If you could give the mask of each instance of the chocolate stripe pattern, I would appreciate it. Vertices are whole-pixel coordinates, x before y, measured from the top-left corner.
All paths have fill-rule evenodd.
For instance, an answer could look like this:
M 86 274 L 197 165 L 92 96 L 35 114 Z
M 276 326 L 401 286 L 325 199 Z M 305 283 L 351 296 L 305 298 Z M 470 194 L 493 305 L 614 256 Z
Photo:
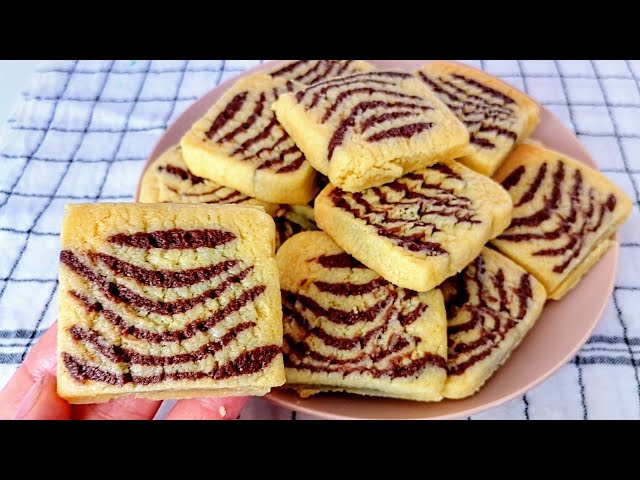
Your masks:
M 107 252 L 62 250 L 60 257 L 62 268 L 73 275 L 63 295 L 68 295 L 86 320 L 67 327 L 66 333 L 72 341 L 73 349 L 62 353 L 63 364 L 69 375 L 79 383 L 90 381 L 119 386 L 127 384 L 149 385 L 172 380 L 226 379 L 231 377 L 256 373 L 268 366 L 281 351 L 278 345 L 259 346 L 234 357 L 228 349 L 242 335 L 256 328 L 251 305 L 265 293 L 266 287 L 251 280 L 254 267 L 238 259 L 228 259 L 188 269 L 161 269 L 150 263 L 143 265 L 134 262 L 147 261 L 155 251 L 194 252 L 198 249 L 220 249 L 233 244 L 237 237 L 232 232 L 216 229 L 187 230 L 171 229 L 162 231 L 111 235 L 106 241 L 113 247 Z
M 403 92 L 399 82 L 404 79 L 413 78 L 409 74 L 398 72 L 380 72 L 376 71 L 345 76 L 320 82 L 297 92 L 295 98 L 306 110 L 316 113 L 322 124 L 336 125 L 328 145 L 327 157 L 330 161 L 335 150 L 342 145 L 349 136 L 360 135 L 366 142 L 375 143 L 394 138 L 411 138 L 434 127 L 433 122 L 425 121 L 423 113 L 434 108 L 424 97 Z
M 276 227 L 276 250 L 279 249 L 280 245 L 296 234 L 303 231 L 318 230 L 313 213 L 313 199 L 308 206 L 303 207 L 299 206 L 286 206 L 284 213 L 280 216 L 274 219 Z
M 282 216 L 275 218 L 276 234 L 276 249 L 278 249 L 282 243 L 296 234 L 304 230 L 302 226 L 297 223 L 293 222 Z
M 153 168 L 159 187 L 159 202 L 186 203 L 232 203 L 236 204 L 245 203 L 255 203 L 254 199 L 235 190 L 195 175 L 189 171 L 182 155 L 182 151 L 179 145 L 170 149 L 158 158 L 150 168 Z
M 310 283 L 303 293 L 283 290 L 282 297 L 285 330 L 284 341 L 285 365 L 289 368 L 319 373 L 339 373 L 344 377 L 355 374 L 379 378 L 400 378 L 417 377 L 428 367 L 445 368 L 445 358 L 427 351 L 416 355 L 421 338 L 408 333 L 406 327 L 417 321 L 428 310 L 428 305 L 420 300 L 415 292 L 399 288 L 378 277 L 363 283 L 318 280 Z M 355 262 L 351 264 L 347 261 L 348 254 L 325 255 L 307 260 L 326 270 L 326 274 L 320 277 L 329 280 L 334 271 L 340 271 L 340 279 L 349 277 L 349 268 L 351 273 L 362 272 L 363 267 Z
M 424 171 L 411 173 L 389 184 L 354 193 L 348 193 L 336 188 L 330 195 L 333 205 L 363 221 L 381 235 L 406 250 L 426 256 L 448 255 L 447 251 L 438 241 L 440 229 L 436 223 L 445 220 L 454 225 L 467 223 L 471 225 L 480 223 L 470 199 L 460 193 L 464 185 L 463 179 L 446 165 L 437 164 Z M 425 180 L 425 172 L 429 172 L 429 180 Z
M 358 66 L 353 60 L 300 60 L 288 63 L 272 72 L 271 76 L 275 78 L 282 78 L 295 81 L 307 85 L 311 85 L 330 78 L 352 74 L 361 71 L 362 67 Z
M 283 85 L 279 84 L 270 88 L 255 88 L 237 93 L 219 112 L 206 132 L 205 137 L 220 147 L 229 155 L 239 160 L 250 162 L 260 170 L 266 170 L 281 174 L 296 172 L 306 159 L 276 119 L 270 107 L 280 94 L 294 89 L 294 84 L 289 81 Z
M 131 383 L 142 385 L 156 384 L 170 380 L 199 380 L 205 378 L 216 380 L 222 380 L 237 376 L 254 374 L 266 368 L 277 356 L 280 352 L 280 348 L 274 344 L 269 346 L 259 347 L 243 353 L 233 360 L 218 366 L 218 368 L 209 372 L 197 371 L 178 371 L 152 375 L 134 375 L 129 372 L 113 373 L 96 366 L 88 364 L 66 352 L 62 354 L 65 367 L 71 376 L 81 384 L 89 380 L 119 386 Z
M 416 74 L 447 106 L 466 126 L 470 133 L 470 143 L 477 148 L 489 150 L 495 149 L 497 138 L 507 140 L 513 145 L 519 137 L 513 126 L 518 122 L 518 107 L 515 101 L 510 97 L 473 79 L 457 73 L 449 73 L 437 76 L 433 75 L 428 75 L 420 71 Z
M 346 253 L 339 253 L 341 254 L 327 255 L 321 255 L 315 259 L 319 264 L 328 269 L 336 269 L 347 268 L 351 269 L 356 268 L 368 268 Z
M 505 272 L 502 268 L 489 264 L 481 254 L 476 260 L 455 277 L 448 279 L 442 287 L 449 321 L 448 332 L 448 352 L 447 369 L 450 376 L 462 375 L 469 368 L 488 357 L 499 347 L 506 337 L 525 317 L 530 307 L 532 299 L 532 278 L 527 272 L 519 273 L 517 278 L 513 278 L 513 272 Z
M 510 193 L 514 199 L 514 216 L 508 229 L 497 240 L 513 243 L 528 242 L 540 247 L 532 251 L 532 256 L 554 258 L 554 265 L 552 271 L 557 274 L 562 274 L 576 264 L 577 260 L 590 244 L 589 238 L 602 235 L 608 218 L 614 211 L 617 201 L 613 194 L 604 197 L 593 188 L 586 184 L 581 171 L 558 159 L 556 162 L 546 162 L 533 166 L 520 165 L 503 180 L 502 184 Z

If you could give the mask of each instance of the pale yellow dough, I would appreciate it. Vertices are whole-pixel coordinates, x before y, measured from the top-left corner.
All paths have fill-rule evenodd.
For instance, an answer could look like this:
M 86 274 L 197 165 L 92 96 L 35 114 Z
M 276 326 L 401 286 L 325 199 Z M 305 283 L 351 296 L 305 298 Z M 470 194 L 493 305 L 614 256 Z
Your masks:
M 454 161 L 447 161 L 407 175 L 389 184 L 357 193 L 346 193 L 328 184 L 315 200 L 315 213 L 317 224 L 351 255 L 395 285 L 419 291 L 429 291 L 450 276 L 456 274 L 477 256 L 485 243 L 500 234 L 508 225 L 511 219 L 512 204 L 509 195 L 500 185 Z
M 570 157 L 537 144 L 524 143 L 518 146 L 495 174 L 494 179 L 505 184 L 514 204 L 513 221 L 507 230 L 492 242 L 494 246 L 532 274 L 544 285 L 550 298 L 556 300 L 562 298 L 597 261 L 614 242 L 608 240 L 630 214 L 632 203 L 628 196 L 601 173 Z
M 527 138 L 534 130 L 540 119 L 540 107 L 531 98 L 499 79 L 473 67 L 452 62 L 436 61 L 427 64 L 413 74 L 420 79 L 437 95 L 466 126 L 470 134 L 470 152 L 457 160 L 478 172 L 488 176 L 493 174 L 516 144 Z
M 455 158 L 468 153 L 469 136 L 464 126 L 424 84 L 405 72 L 387 71 L 372 71 L 320 82 L 299 91 L 283 93 L 273 105 L 277 118 L 305 155 L 313 167 L 328 177 L 333 185 L 349 192 L 354 192 L 393 181 L 406 173 L 426 167 L 437 161 Z
M 201 396 L 262 395 L 285 381 L 281 351 L 282 323 L 278 273 L 274 256 L 275 232 L 273 219 L 259 207 L 228 205 L 217 205 L 100 203 L 67 205 L 61 235 L 60 294 L 58 324 L 58 395 L 72 403 L 94 403 L 125 396 L 159 399 Z
M 283 243 L 277 254 L 283 300 L 285 371 L 288 386 L 297 390 L 304 396 L 322 391 L 345 391 L 351 393 L 426 401 L 439 401 L 446 377 L 446 322 L 442 293 L 437 289 L 422 294 L 395 287 L 349 256 L 324 232 L 302 232 Z
M 246 195 L 271 203 L 302 204 L 308 203 L 317 192 L 316 173 L 304 156 L 276 119 L 270 107 L 281 93 L 295 89 L 298 84 L 279 78 L 273 78 L 267 73 L 258 73 L 243 78 L 236 82 L 182 138 L 180 142 L 187 165 L 193 173 L 239 191 Z
M 448 376 L 443 393 L 443 397 L 455 399 L 467 397 L 477 392 L 505 361 L 520 343 L 539 317 L 546 299 L 545 289 L 536 279 L 506 257 L 491 249 L 485 247 L 479 256 L 457 276 L 446 281 L 441 287 L 445 297 L 448 319 Z

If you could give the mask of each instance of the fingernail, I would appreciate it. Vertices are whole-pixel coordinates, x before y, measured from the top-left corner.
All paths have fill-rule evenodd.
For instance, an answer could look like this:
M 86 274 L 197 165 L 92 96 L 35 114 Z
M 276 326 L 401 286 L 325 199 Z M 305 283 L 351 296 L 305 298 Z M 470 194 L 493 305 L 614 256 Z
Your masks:
M 45 378 L 41 377 L 30 387 L 19 404 L 14 417 L 15 420 L 20 420 L 25 418 L 33 408 L 36 404 L 37 400 L 40 395 Z

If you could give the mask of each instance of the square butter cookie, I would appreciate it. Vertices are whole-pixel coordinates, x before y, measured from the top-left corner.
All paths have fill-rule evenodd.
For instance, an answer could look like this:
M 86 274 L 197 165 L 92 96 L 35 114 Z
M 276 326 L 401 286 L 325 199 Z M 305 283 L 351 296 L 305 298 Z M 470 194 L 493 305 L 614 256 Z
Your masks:
M 510 223 L 512 206 L 510 196 L 498 183 L 454 161 L 439 163 L 407 175 L 388 184 L 353 193 L 345 192 L 331 185 L 324 188 L 315 201 L 315 214 L 317 225 L 331 236 L 343 249 L 393 284 L 418 291 L 429 291 L 450 276 L 456 274 L 477 256 L 486 242 L 500 234 Z
M 358 394 L 428 401 L 439 401 L 446 377 L 446 321 L 442 294 L 438 289 L 420 293 L 396 287 L 348 255 L 324 232 L 303 232 L 287 240 L 278 251 L 277 258 L 281 279 L 283 309 L 285 369 L 287 385 L 297 390 L 304 396 L 323 391 L 344 391 Z
M 182 154 L 182 150 L 179 145 L 175 145 L 164 152 L 153 162 L 147 168 L 141 182 L 139 200 L 144 203 L 173 203 L 242 204 L 260 206 L 264 208 L 266 212 L 273 216 L 279 208 L 278 204 L 261 201 L 243 194 L 237 191 L 193 174 L 188 168 Z
M 536 277 L 545 287 L 551 299 L 558 300 L 564 296 L 613 244 L 612 235 L 630 214 L 632 203 L 626 194 L 601 173 L 570 157 L 536 144 L 525 143 L 517 147 L 494 176 L 510 194 L 514 205 L 513 218 L 508 228 L 492 242 L 495 247 Z
M 219 205 L 99 203 L 67 205 L 61 234 L 59 319 L 58 326 L 58 394 L 71 403 L 101 402 L 127 395 L 158 399 L 237 395 L 261 395 L 285 382 L 281 350 L 282 324 L 278 274 L 274 254 L 275 230 L 273 219 L 258 207 Z
M 389 182 L 407 173 L 430 165 L 439 160 L 451 159 L 466 154 L 469 141 L 469 136 L 464 126 L 435 95 L 419 80 L 407 73 L 396 71 L 373 71 L 336 78 L 317 83 L 301 90 L 282 94 L 272 106 L 278 119 L 315 169 L 327 176 L 332 184 L 346 191 L 354 192 Z
M 182 138 L 181 143 L 184 158 L 191 172 L 260 200 L 273 203 L 300 204 L 308 203 L 316 193 L 316 172 L 306 160 L 303 154 L 279 123 L 270 107 L 280 94 L 295 89 L 297 84 L 282 78 L 274 78 L 266 73 L 257 73 L 238 80 Z
M 457 63 L 441 61 L 435 61 L 424 66 L 415 73 L 448 107 L 467 128 L 470 135 L 470 152 L 457 160 L 478 172 L 488 176 L 492 175 L 513 148 L 516 143 L 523 140 L 531 134 L 540 120 L 540 107 L 531 98 L 499 79 L 477 69 Z
M 485 247 L 477 258 L 459 274 L 445 281 L 441 287 L 445 299 L 448 321 L 448 357 L 447 364 L 448 376 L 443 393 L 444 397 L 453 399 L 466 397 L 475 393 L 494 373 L 505 362 L 534 324 L 542 311 L 546 298 L 545 289 L 536 279 L 508 258 L 495 251 Z

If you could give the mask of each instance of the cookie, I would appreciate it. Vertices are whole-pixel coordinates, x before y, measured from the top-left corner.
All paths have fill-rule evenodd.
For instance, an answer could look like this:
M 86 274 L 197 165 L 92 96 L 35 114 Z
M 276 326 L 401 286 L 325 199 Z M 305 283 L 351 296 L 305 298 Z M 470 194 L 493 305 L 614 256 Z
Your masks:
M 493 174 L 516 144 L 530 135 L 540 120 L 540 107 L 526 95 L 502 81 L 484 72 L 468 66 L 456 63 L 443 61 L 435 61 L 424 66 L 415 73 L 449 108 L 466 126 L 470 134 L 470 152 L 457 160 L 478 172 L 488 176 Z
M 318 230 L 315 220 L 312 206 L 308 205 L 287 205 L 279 214 L 275 219 L 276 229 L 276 251 L 289 238 L 300 232 Z
M 313 207 L 315 198 L 309 204 L 303 205 L 285 205 L 279 212 L 275 220 L 276 226 L 276 250 L 289 238 L 300 232 L 318 230 L 315 220 L 314 209 Z M 317 179 L 318 189 L 324 188 L 329 183 L 327 178 L 323 175 L 318 175 Z
M 159 158 L 158 157 L 151 165 L 147 166 L 140 181 L 138 193 L 138 201 L 144 203 L 159 203 L 159 193 L 160 183 L 154 164 L 158 162 Z
M 72 403 L 95 403 L 128 395 L 157 399 L 237 395 L 261 395 L 284 383 L 284 370 L 281 350 L 282 328 L 278 273 L 274 255 L 274 226 L 272 218 L 256 206 L 219 205 L 98 203 L 67 205 L 61 234 L 59 319 L 58 324 L 58 395 Z
M 287 62 L 273 70 L 269 72 L 272 77 L 295 81 L 305 85 L 311 85 L 321 81 L 336 77 L 374 70 L 374 66 L 364 61 L 344 60 L 297 60 Z
M 427 401 L 439 401 L 446 377 L 446 320 L 442 293 L 437 289 L 422 294 L 396 287 L 348 255 L 323 232 L 303 232 L 286 241 L 276 254 L 281 279 L 284 331 L 283 349 L 285 356 L 286 385 L 306 395 L 322 391 L 343 391 L 359 394 Z
M 395 285 L 419 291 L 429 291 L 448 277 L 458 272 L 476 257 L 485 243 L 501 233 L 510 223 L 512 206 L 510 197 L 500 185 L 454 161 L 446 161 L 409 174 L 388 184 L 354 193 L 345 192 L 329 184 L 315 200 L 315 216 L 319 228 L 325 231 L 348 253 Z
M 509 192 L 514 204 L 513 219 L 508 229 L 492 242 L 494 246 L 536 277 L 545 287 L 551 299 L 557 300 L 564 296 L 614 243 L 610 238 L 630 213 L 633 204 L 624 192 L 599 172 L 572 158 L 537 144 L 524 143 L 518 146 L 493 177 Z
M 447 280 L 441 287 L 445 299 L 448 321 L 448 357 L 447 364 L 448 376 L 443 393 L 444 397 L 454 399 L 467 397 L 477 392 L 505 361 L 520 343 L 539 317 L 546 299 L 545 289 L 535 278 L 506 257 L 491 249 L 485 247 L 479 256 L 459 274 Z
M 308 203 L 316 193 L 316 173 L 300 150 L 278 122 L 270 106 L 280 94 L 295 88 L 293 82 L 271 76 L 265 73 L 258 73 L 243 78 L 234 84 L 213 106 L 204 117 L 197 121 L 181 140 L 184 158 L 191 172 L 198 176 L 206 178 L 260 200 L 273 203 L 300 204 Z
M 259 206 L 263 207 L 267 213 L 274 216 L 279 208 L 278 204 L 260 201 L 234 190 L 193 174 L 189 170 L 183 158 L 180 145 L 175 145 L 159 156 L 147 169 L 143 177 L 141 184 L 139 201 L 145 203 L 208 203 L 241 204 Z
M 297 91 L 282 94 L 272 106 L 278 119 L 300 148 L 314 168 L 327 176 L 333 185 L 352 193 L 389 182 L 407 173 L 430 165 L 439 160 L 451 159 L 466 154 L 470 138 L 464 126 L 423 83 L 408 73 L 393 71 L 372 71 L 324 81 Z

